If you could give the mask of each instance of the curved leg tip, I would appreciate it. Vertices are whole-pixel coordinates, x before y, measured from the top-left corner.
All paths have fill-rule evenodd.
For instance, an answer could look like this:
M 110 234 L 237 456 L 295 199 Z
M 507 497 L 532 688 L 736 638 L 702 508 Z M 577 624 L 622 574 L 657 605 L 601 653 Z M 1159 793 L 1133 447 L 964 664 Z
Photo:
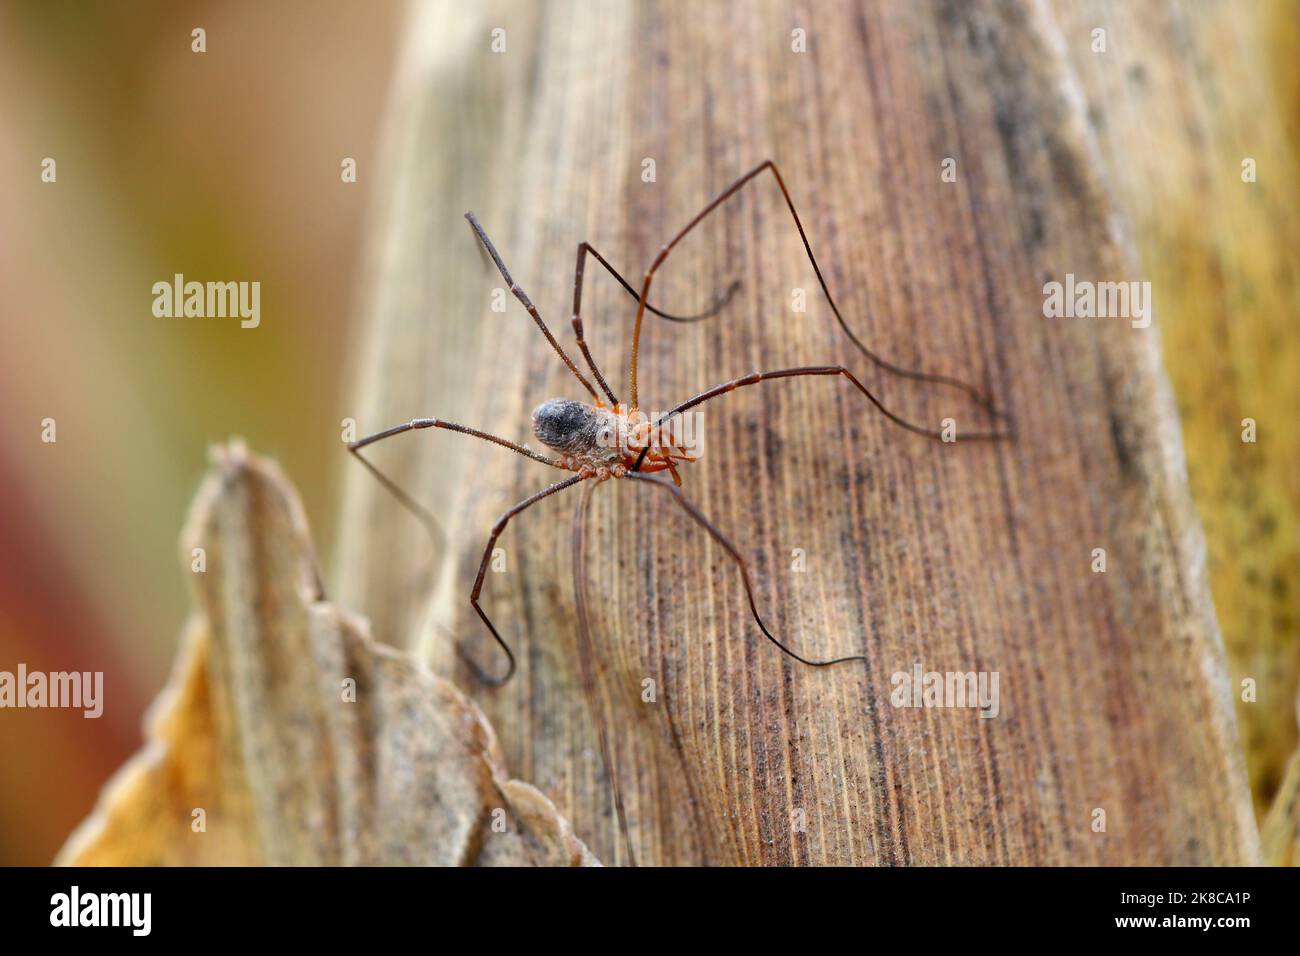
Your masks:
M 498 677 L 490 675 L 480 667 L 477 663 L 465 650 L 463 644 L 458 642 L 455 646 L 457 654 L 470 670 L 474 677 L 479 683 L 491 687 L 500 687 L 507 683 L 513 675 L 515 670 L 515 665 L 513 659 L 504 675 Z

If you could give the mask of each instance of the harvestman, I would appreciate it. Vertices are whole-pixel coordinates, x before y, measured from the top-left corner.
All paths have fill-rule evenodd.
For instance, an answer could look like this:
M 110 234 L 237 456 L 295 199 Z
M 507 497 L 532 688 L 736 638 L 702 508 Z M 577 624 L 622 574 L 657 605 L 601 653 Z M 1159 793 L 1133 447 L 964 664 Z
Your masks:
M 819 667 L 868 658 L 858 655 L 822 660 L 806 659 L 777 640 L 759 615 L 745 560 L 733 543 L 682 494 L 678 465 L 696 460 L 687 449 L 663 440 L 662 426 L 675 416 L 736 389 L 769 380 L 806 376 L 840 376 L 847 380 L 892 423 L 924 437 L 943 442 L 943 434 L 914 424 L 893 413 L 845 367 L 837 365 L 805 366 L 754 373 L 713 386 L 671 408 L 651 426 L 638 409 L 638 354 L 643 315 L 647 311 L 674 322 L 694 321 L 716 313 L 730 299 L 736 284 L 707 312 L 691 317 L 673 316 L 647 304 L 653 278 L 672 250 L 708 215 L 760 174 L 769 169 L 779 186 L 821 288 L 841 328 L 859 351 L 882 370 L 900 377 L 955 388 L 965 393 L 993 417 L 1004 418 L 976 388 L 953 378 L 901 368 L 873 353 L 849 328 L 831 294 L 784 181 L 774 162 L 767 160 L 739 178 L 705 206 L 673 239 L 661 248 L 646 273 L 639 294 L 589 242 L 580 243 L 577 250 L 572 324 L 579 349 L 603 395 L 587 379 L 554 337 L 525 291 L 515 283 L 503 261 L 472 211 L 465 217 L 507 284 L 568 369 L 589 394 L 591 402 L 551 398 L 532 412 L 532 428 L 537 438 L 561 457 L 548 457 L 505 438 L 437 418 L 418 418 L 349 443 L 348 448 L 401 502 L 429 525 L 435 524 L 425 509 L 360 454 L 363 447 L 414 429 L 441 428 L 489 441 L 529 458 L 574 474 L 539 491 L 506 510 L 492 527 L 471 594 L 471 604 L 509 660 L 507 670 L 500 678 L 488 675 L 466 656 L 466 661 L 481 681 L 497 686 L 507 681 L 517 669 L 514 653 L 478 603 L 495 544 L 510 519 L 545 498 L 587 480 L 630 479 L 662 488 L 726 551 L 740 569 L 752 615 L 764 636 L 785 654 L 806 665 Z M 587 254 L 591 255 L 638 301 L 629 362 L 630 402 L 625 405 L 617 398 L 589 352 L 580 312 Z M 1007 432 L 978 432 L 962 436 L 967 442 L 1008 438 Z M 650 476 L 665 470 L 672 476 L 672 482 Z

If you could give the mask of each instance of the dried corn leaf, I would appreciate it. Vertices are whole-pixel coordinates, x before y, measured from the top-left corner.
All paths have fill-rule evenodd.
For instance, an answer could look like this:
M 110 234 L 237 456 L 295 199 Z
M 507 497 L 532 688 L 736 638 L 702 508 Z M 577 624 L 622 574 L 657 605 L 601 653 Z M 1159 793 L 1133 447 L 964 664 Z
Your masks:
M 1269 811 L 1261 825 L 1262 861 L 1267 864 L 1281 866 L 1291 866 L 1300 865 L 1300 750 L 1292 755 L 1283 775 L 1280 787 Z
M 365 623 L 321 599 L 307 526 L 295 492 L 275 467 L 234 445 L 214 452 L 214 467 L 199 493 L 181 542 L 187 570 L 195 548 L 203 548 L 206 570 L 194 574 L 196 608 L 172 680 L 147 721 L 149 742 L 107 788 L 96 811 L 68 841 L 59 862 L 86 865 L 223 864 L 582 864 L 596 861 L 537 789 L 507 778 L 495 735 L 476 706 L 448 683 L 369 637 Z
M 662 496 L 613 481 L 594 494 L 588 531 L 595 707 L 586 701 L 569 578 L 568 491 L 520 514 L 499 541 L 505 572 L 488 575 L 484 604 L 520 654 L 519 678 L 497 691 L 474 689 L 514 764 L 547 792 L 603 860 L 667 864 L 1242 864 L 1258 860 L 1259 844 L 1198 522 L 1188 490 L 1176 405 L 1162 367 L 1160 327 L 1183 318 L 1162 304 L 1152 321 L 1046 318 L 1043 287 L 1051 280 L 1146 280 L 1067 51 L 1088 41 L 1045 3 L 992 0 L 958 4 L 639 4 L 497 3 L 414 6 L 391 116 L 385 211 L 373 244 L 364 350 L 351 414 L 365 432 L 429 414 L 527 441 L 529 410 L 545 398 L 582 394 L 521 310 L 491 311 L 500 276 L 481 263 L 460 214 L 472 207 L 557 335 L 573 298 L 573 248 L 586 239 L 634 280 L 710 196 L 766 157 L 779 162 L 832 287 L 858 333 L 892 360 L 977 381 L 1016 417 L 1017 442 L 939 449 L 887 425 L 841 382 L 791 380 L 740 391 L 708 407 L 708 452 L 684 477 L 686 493 L 747 555 L 767 623 L 809 655 L 867 654 L 871 665 L 812 671 L 783 658 L 757 635 L 734 566 Z M 976 413 L 943 390 L 914 387 L 873 370 L 835 328 L 773 181 L 756 179 L 672 253 L 649 298 L 668 311 L 698 312 L 735 277 L 743 288 L 723 315 L 684 328 L 648 319 L 641 350 L 643 404 L 654 410 L 753 370 L 846 361 L 897 410 L 934 426 L 947 416 L 975 429 Z M 336 570 L 349 604 L 374 616 L 385 639 L 420 650 L 434 669 L 473 686 L 446 633 L 457 633 L 488 661 L 493 650 L 466 599 L 491 524 L 506 507 L 556 479 L 539 465 L 455 436 L 421 434 L 377 445 L 374 460 L 444 520 L 447 542 L 432 589 L 409 583 L 427 549 L 419 528 L 361 468 L 350 477 Z M 891 679 L 913 669 L 1000 674 L 1003 709 L 989 721 L 960 710 L 893 706 Z M 589 266 L 583 309 L 589 346 L 624 398 L 632 306 L 614 282 Z M 611 775 L 626 802 L 630 840 L 615 823 Z M 601 768 L 599 727 L 608 734 L 611 767 Z M 499 27 L 509 47 L 495 54 L 488 39 Z
M 1300 574 L 1300 420 L 1292 413 L 1300 399 L 1300 342 L 1292 333 L 1300 304 L 1300 179 L 1296 176 L 1294 108 L 1300 34 L 1295 3 L 1189 4 L 1169 0 L 1132 4 L 1058 2 L 1052 4 L 1064 35 L 1079 39 L 1104 26 L 1117 44 L 1107 56 L 1076 40 L 1066 47 L 1109 182 L 1129 218 L 1144 268 L 1170 321 L 1162 323 L 1165 362 L 1178 399 L 1192 491 L 1207 534 L 1207 565 L 1224 640 L 1256 810 L 1261 817 L 1281 785 L 1298 739 L 1294 699 L 1300 680 L 1300 630 L 1297 626 L 1295 587 Z M 1241 441 L 1244 417 L 1258 423 L 1259 441 Z M 1240 693 L 1245 678 L 1255 685 L 1254 695 Z

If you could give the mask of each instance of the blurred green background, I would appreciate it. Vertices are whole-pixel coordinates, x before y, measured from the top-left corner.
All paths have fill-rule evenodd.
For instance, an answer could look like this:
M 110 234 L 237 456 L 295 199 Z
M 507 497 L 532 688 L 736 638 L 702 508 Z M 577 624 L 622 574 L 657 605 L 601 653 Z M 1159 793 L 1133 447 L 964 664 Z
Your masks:
M 139 745 L 143 711 L 165 679 L 189 602 L 176 541 L 211 442 L 237 435 L 281 461 L 302 492 L 322 553 L 333 541 L 334 500 L 343 469 L 337 424 L 348 389 L 343 357 L 355 342 L 349 329 L 375 156 L 402 7 L 396 3 L 294 2 L 6 3 L 0 4 L 0 488 L 0 670 L 103 670 L 106 706 L 99 720 L 59 710 L 6 710 L 0 717 L 0 864 L 46 864 L 92 804 L 102 783 Z M 236 319 L 154 318 L 152 285 L 178 272 L 193 280 L 261 281 L 261 326 L 245 331 Z M 358 183 L 340 181 L 342 158 L 357 159 Z M 43 158 L 57 160 L 57 183 L 41 183 Z M 191 52 L 193 28 L 207 30 L 207 53 Z M 57 422 L 57 442 L 41 443 L 41 419 Z

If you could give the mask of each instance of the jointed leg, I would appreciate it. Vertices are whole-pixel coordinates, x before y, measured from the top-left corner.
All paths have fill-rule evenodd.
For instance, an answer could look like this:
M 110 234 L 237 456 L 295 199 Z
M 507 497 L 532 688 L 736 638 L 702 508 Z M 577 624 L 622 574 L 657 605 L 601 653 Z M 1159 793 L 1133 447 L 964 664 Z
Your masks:
M 578 245 L 575 272 L 573 317 L 572 324 L 580 348 L 599 385 L 614 406 L 618 401 L 591 355 L 585 341 L 581 312 L 581 305 L 587 253 L 591 254 L 635 300 L 637 293 L 635 288 L 588 242 L 584 241 Z M 647 303 L 646 309 L 659 317 L 672 322 L 687 323 L 710 317 L 726 306 L 740 285 L 738 280 L 731 283 L 724 294 L 704 312 L 688 316 L 679 316 L 665 312 Z
M 679 505 L 725 549 L 739 567 L 753 618 L 766 638 L 784 653 L 803 664 L 819 667 L 850 661 L 868 661 L 864 655 L 854 655 L 825 660 L 816 660 L 805 658 L 787 647 L 771 633 L 758 612 L 746 562 L 737 549 L 726 536 L 709 521 L 685 496 L 675 485 L 644 474 L 630 472 L 627 477 L 664 489 L 673 496 Z
M 677 414 L 739 388 L 755 384 L 762 381 L 803 376 L 823 376 L 838 375 L 847 378 L 890 421 L 909 431 L 937 441 L 946 441 L 941 431 L 925 428 L 907 421 L 890 410 L 848 370 L 841 366 L 812 366 L 753 373 L 747 376 L 716 385 L 681 403 L 663 415 L 655 424 L 656 429 Z M 996 441 L 1012 438 L 1012 432 L 976 432 L 959 436 L 960 441 Z M 642 451 L 633 467 L 633 472 L 638 472 L 649 448 Z
M 361 449 L 371 444 L 408 431 L 433 427 L 462 433 L 500 445 L 532 459 L 559 468 L 558 461 L 536 453 L 526 447 L 482 431 L 435 418 L 422 418 L 398 425 L 347 444 L 348 449 L 393 496 L 417 518 L 425 528 L 436 548 L 444 536 L 438 523 L 431 513 L 360 453 Z
M 579 371 L 576 366 L 549 330 L 526 292 L 514 281 L 496 249 L 472 212 L 466 212 L 465 217 L 482 244 L 487 250 L 513 295 L 521 302 L 552 347 L 572 373 L 595 400 L 599 401 L 599 397 L 591 384 Z
M 639 299 L 642 304 L 646 301 L 654 274 L 674 247 L 709 214 L 765 170 L 770 170 L 775 178 L 798 231 L 806 253 L 821 288 L 839 325 L 851 341 L 867 358 L 884 371 L 900 377 L 952 387 L 965 393 L 979 405 L 994 415 L 998 414 L 987 397 L 975 387 L 951 377 L 906 369 L 886 360 L 869 349 L 849 327 L 833 297 L 811 248 L 807 235 L 780 172 L 771 160 L 766 160 L 734 182 L 708 204 L 667 244 L 662 247 L 646 274 Z M 637 366 L 643 305 L 638 310 L 634 326 L 630 365 L 631 405 L 637 406 Z
M 511 518 L 541 500 L 583 480 L 583 476 L 575 475 L 550 486 L 516 504 L 500 516 L 492 529 L 484 551 L 471 596 L 470 601 L 476 612 L 507 656 L 508 666 L 506 673 L 498 678 L 490 677 L 465 655 L 461 654 L 480 681 L 489 685 L 498 686 L 508 681 L 515 671 L 516 665 L 514 654 L 480 606 L 479 600 L 495 543 Z

